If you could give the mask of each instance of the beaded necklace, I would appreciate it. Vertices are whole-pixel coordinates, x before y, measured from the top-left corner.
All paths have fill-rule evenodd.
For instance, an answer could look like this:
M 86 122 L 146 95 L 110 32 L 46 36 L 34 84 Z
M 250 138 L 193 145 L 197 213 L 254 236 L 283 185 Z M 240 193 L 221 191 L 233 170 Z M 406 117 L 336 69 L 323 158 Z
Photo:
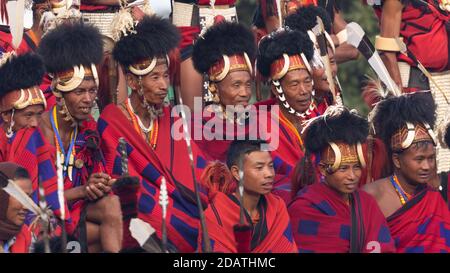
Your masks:
M 158 123 L 159 125 L 158 119 L 156 119 L 152 120 L 149 127 L 145 127 L 142 122 L 138 115 L 137 115 L 132 107 L 130 100 L 130 98 L 127 98 L 129 99 L 125 101 L 125 107 L 132 120 L 133 126 L 138 133 L 142 135 L 142 134 L 146 136 L 145 138 L 144 138 L 146 142 L 150 144 L 153 149 L 156 149 L 158 133 Z
M 398 180 L 398 178 L 395 174 L 391 176 L 390 180 L 399 197 L 401 204 L 404 205 L 410 200 L 412 196 L 404 191 L 400 184 Z
M 60 156 L 63 167 L 63 177 L 69 177 L 70 181 L 72 181 L 72 174 L 74 162 L 75 155 L 75 151 L 74 147 L 78 132 L 78 126 L 75 126 L 74 130 L 72 130 L 70 138 L 70 144 L 67 153 L 65 151 L 63 142 L 59 133 L 59 127 L 57 117 L 57 110 L 55 105 L 52 110 L 52 115 L 50 115 L 50 120 L 54 134 L 54 140 L 57 152 L 57 156 Z

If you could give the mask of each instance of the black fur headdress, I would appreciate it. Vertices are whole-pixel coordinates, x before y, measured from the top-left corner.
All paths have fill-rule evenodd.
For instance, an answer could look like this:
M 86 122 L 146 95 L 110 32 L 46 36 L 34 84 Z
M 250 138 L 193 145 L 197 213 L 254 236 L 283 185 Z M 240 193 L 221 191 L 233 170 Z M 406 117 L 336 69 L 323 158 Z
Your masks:
M 282 57 L 284 53 L 291 55 L 299 54 L 303 53 L 308 61 L 310 61 L 313 55 L 313 45 L 308 36 L 304 33 L 297 31 L 283 29 L 272 33 L 265 37 L 260 41 L 257 59 L 257 67 L 259 72 L 265 77 L 270 77 L 270 65 L 276 60 Z
M 11 57 L 4 65 L 0 66 L 0 97 L 1 97 L 11 91 L 20 89 L 24 89 L 39 85 L 41 84 L 45 71 L 43 63 L 40 57 L 35 54 L 31 53 L 27 53 L 25 54 Z
M 210 67 L 222 58 L 222 55 L 230 56 L 236 54 L 241 54 L 246 53 L 252 62 L 255 58 L 256 50 L 255 39 L 253 34 L 250 29 L 243 25 L 238 23 L 225 21 L 209 28 L 202 37 L 198 38 L 194 46 L 192 57 L 195 69 L 201 73 L 206 73 Z
M 450 148 L 450 124 L 447 124 L 446 132 L 445 133 L 444 140 L 448 148 L 449 146 Z
M 331 21 L 330 17 L 325 9 L 321 7 L 318 7 L 311 5 L 310 6 L 302 7 L 296 10 L 296 12 L 286 17 L 285 22 L 286 26 L 290 27 L 291 29 L 298 30 L 302 32 L 306 32 L 314 27 L 317 23 L 316 16 L 318 16 L 322 19 L 324 26 L 325 30 L 329 33 L 331 33 Z
M 372 119 L 376 134 L 387 144 L 390 146 L 390 142 L 392 135 L 402 128 L 407 121 L 413 124 L 419 124 L 428 123 L 432 129 L 434 128 L 436 119 L 435 110 L 436 110 L 436 106 L 430 93 L 418 93 L 407 94 L 397 97 L 392 97 L 382 101 L 375 107 Z
M 311 153 L 320 153 L 326 146 L 327 148 L 329 142 L 343 142 L 347 144 L 352 145 L 365 142 L 369 132 L 369 124 L 366 119 L 354 113 L 350 112 L 347 108 L 339 107 L 339 111 L 335 114 L 324 115 L 312 121 L 307 128 L 305 134 L 305 145 L 307 150 Z
M 38 50 L 38 52 L 42 57 L 48 72 L 51 73 L 63 72 L 72 68 L 76 65 L 81 65 L 89 67 L 92 63 L 97 65 L 101 61 L 103 53 L 103 44 L 102 37 L 99 31 L 96 27 L 80 22 L 73 22 L 60 25 L 46 34 L 41 41 Z
M 120 64 L 126 67 L 144 59 L 164 56 L 179 45 L 180 38 L 180 34 L 177 28 L 167 19 L 156 16 L 150 16 L 146 15 L 139 22 L 135 28 L 136 33 L 130 33 L 126 36 L 122 37 L 116 44 L 113 50 L 113 56 Z

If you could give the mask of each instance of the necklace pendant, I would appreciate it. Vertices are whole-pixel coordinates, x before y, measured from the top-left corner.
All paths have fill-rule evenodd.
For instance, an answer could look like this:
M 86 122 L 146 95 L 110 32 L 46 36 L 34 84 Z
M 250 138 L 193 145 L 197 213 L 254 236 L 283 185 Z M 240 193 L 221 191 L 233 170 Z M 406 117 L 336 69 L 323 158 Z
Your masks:
M 84 165 L 84 161 L 80 159 L 77 159 L 75 162 L 75 166 L 77 169 L 81 169 Z

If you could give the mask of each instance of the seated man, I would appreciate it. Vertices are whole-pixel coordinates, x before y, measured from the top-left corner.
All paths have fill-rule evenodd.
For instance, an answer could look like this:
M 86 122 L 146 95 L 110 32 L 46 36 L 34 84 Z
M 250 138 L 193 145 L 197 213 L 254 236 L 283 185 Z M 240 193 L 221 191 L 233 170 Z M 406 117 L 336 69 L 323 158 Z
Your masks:
M 162 237 L 162 211 L 157 205 L 161 182 L 164 177 L 168 183 L 169 204 L 167 217 L 168 241 L 181 252 L 193 252 L 197 247 L 198 208 L 195 199 L 195 181 L 191 171 L 187 144 L 184 138 L 176 128 L 182 123 L 175 110 L 164 102 L 170 85 L 168 53 L 179 44 L 179 31 L 168 20 L 155 16 L 144 16 L 132 31 L 124 30 L 127 35 L 122 35 L 115 45 L 113 52 L 114 57 L 125 72 L 127 84 L 132 91 L 124 102 L 117 105 L 111 104 L 106 107 L 99 118 L 98 127 L 102 140 L 101 146 L 105 156 L 106 168 L 112 176 L 121 176 L 123 166 L 120 165 L 119 138 L 123 137 L 127 143 L 128 169 L 131 176 L 139 177 L 140 185 L 137 195 L 119 196 L 124 200 L 129 198 L 137 201 L 133 205 L 135 214 L 141 219 L 151 224 L 156 230 L 157 236 Z M 200 176 L 205 161 L 199 149 L 192 143 L 193 158 L 196 175 Z M 124 248 L 134 247 L 137 243 L 129 235 L 128 228 L 124 232 Z
M 407 94 L 380 102 L 374 110 L 373 123 L 376 131 L 389 149 L 390 156 L 393 167 L 393 172 L 390 176 L 366 185 L 364 189 L 375 198 L 388 223 L 389 228 L 396 244 L 397 252 L 403 253 L 420 252 L 430 253 L 449 252 L 450 213 L 440 193 L 428 185 L 436 176 L 436 138 L 432 130 L 436 120 L 435 113 L 436 106 L 429 93 L 422 92 L 418 93 Z
M 27 210 L 18 200 L 11 196 L 5 190 L 1 189 L 8 184 L 8 179 L 12 180 L 19 187 L 27 194 L 31 197 L 32 192 L 31 181 L 27 171 L 25 169 L 14 163 L 8 162 L 2 162 L 0 165 L 0 244 L 0 253 L 28 253 L 31 242 L 31 234 L 25 221 Z
M 245 26 L 241 24 L 228 22 L 221 22 L 208 29 L 194 45 L 192 58 L 195 69 L 208 77 L 208 98 L 204 98 L 209 103 L 202 112 L 206 115 L 200 119 L 194 116 L 194 127 L 192 135 L 196 143 L 207 155 L 212 160 L 226 161 L 227 151 L 232 140 L 250 135 L 249 129 L 256 135 L 256 124 L 252 124 L 249 117 L 245 114 L 251 114 L 246 110 L 252 95 L 252 66 L 256 53 L 256 47 L 252 32 Z
M 116 196 L 111 194 L 111 187 L 114 181 L 105 171 L 103 164 L 103 158 L 99 145 L 99 136 L 96 130 L 97 125 L 90 115 L 97 92 L 98 84 L 98 77 L 95 65 L 102 59 L 102 42 L 100 33 L 95 27 L 86 25 L 82 23 L 72 23 L 68 22 L 58 26 L 46 34 L 42 40 L 37 52 L 42 56 L 48 72 L 53 74 L 52 90 L 57 98 L 57 103 L 50 111 L 45 113 L 39 126 L 45 137 L 46 142 L 50 144 L 52 153 L 51 162 L 61 162 L 56 167 L 59 176 L 64 179 L 64 197 L 68 204 L 73 222 L 73 226 L 78 228 L 80 233 L 79 240 L 84 244 L 86 239 L 89 251 L 119 252 L 122 246 L 122 218 L 119 200 Z M 87 238 L 82 238 L 83 230 L 86 229 Z M 75 230 L 68 230 L 69 234 Z
M 305 139 L 305 144 L 308 151 L 320 158 L 319 169 L 322 176 L 322 180 L 306 187 L 301 179 L 293 179 L 293 192 L 297 192 L 301 188 L 288 208 L 294 231 L 294 237 L 300 252 L 367 253 L 394 252 L 395 248 L 385 219 L 374 199 L 366 193 L 358 190 L 358 184 L 362 171 L 365 166 L 365 160 L 362 154 L 362 145 L 366 140 L 368 133 L 368 121 L 341 106 L 330 106 L 324 115 L 315 120 L 306 128 Z M 308 173 L 307 169 L 314 167 L 303 164 L 301 172 Z
M 220 188 L 229 190 L 218 191 L 211 194 L 210 206 L 205 210 L 205 216 L 213 252 L 221 252 L 234 253 L 239 252 L 250 253 L 291 253 L 297 251 L 292 235 L 291 227 L 285 204 L 281 198 L 271 193 L 274 181 L 275 172 L 273 167 L 273 163 L 270 153 L 261 149 L 261 145 L 268 145 L 262 141 L 243 141 L 235 140 L 230 146 L 227 158 L 227 165 L 231 173 L 231 180 L 225 180 Z M 238 186 L 242 182 L 243 190 Z M 225 186 L 230 183 L 235 185 Z
M 297 162 L 305 157 L 305 149 L 301 134 L 303 121 L 316 116 L 313 111 L 314 107 L 312 71 L 310 64 L 314 54 L 313 44 L 306 34 L 288 29 L 281 29 L 263 38 L 259 44 L 259 48 L 257 60 L 257 67 L 261 75 L 270 79 L 272 94 L 277 98 L 257 103 L 271 106 L 271 110 L 267 120 L 279 125 L 278 141 L 270 141 L 278 144 L 271 153 L 273 158 L 275 171 L 278 177 L 275 182 L 273 192 L 283 198 L 288 205 L 291 198 L 290 187 L 290 180 Z M 259 111 L 260 120 L 263 113 Z

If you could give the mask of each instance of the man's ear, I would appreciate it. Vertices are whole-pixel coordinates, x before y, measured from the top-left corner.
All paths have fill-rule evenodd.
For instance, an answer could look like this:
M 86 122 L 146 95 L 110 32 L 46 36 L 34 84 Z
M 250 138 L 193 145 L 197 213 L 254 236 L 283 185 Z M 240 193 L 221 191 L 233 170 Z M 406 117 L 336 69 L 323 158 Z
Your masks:
M 327 168 L 327 166 L 323 164 L 319 164 L 319 170 L 322 176 L 324 176 L 324 177 L 328 175 Z
M 392 156 L 392 161 L 394 165 L 395 168 L 400 169 L 401 167 L 400 159 L 400 155 L 397 153 L 393 153 Z
M 10 122 L 9 113 L 10 112 L 3 112 L 2 114 L 1 112 L 1 117 L 3 121 L 3 122 L 8 123 Z
M 232 165 L 230 170 L 233 177 L 236 181 L 239 181 L 240 180 L 239 173 L 239 169 L 237 165 Z
M 138 84 L 136 76 L 133 75 L 129 73 L 126 73 L 126 81 L 128 86 L 133 90 L 138 90 L 139 87 Z

